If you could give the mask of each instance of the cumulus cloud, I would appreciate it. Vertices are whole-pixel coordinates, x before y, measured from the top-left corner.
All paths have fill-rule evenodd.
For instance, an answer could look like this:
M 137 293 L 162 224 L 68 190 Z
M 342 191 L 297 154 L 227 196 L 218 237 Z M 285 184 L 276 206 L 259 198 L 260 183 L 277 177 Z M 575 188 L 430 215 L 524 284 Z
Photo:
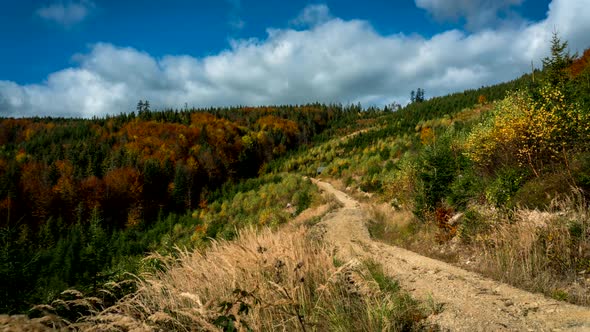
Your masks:
M 590 1 L 553 0 L 546 19 L 518 27 L 506 27 L 496 30 L 486 29 L 472 34 L 457 30 L 445 31 L 429 38 L 400 34 L 385 36 L 379 33 L 366 21 L 332 18 L 305 29 L 269 29 L 266 38 L 233 40 L 227 50 L 214 55 L 198 58 L 187 55 L 156 58 L 147 53 L 131 48 L 119 47 L 106 43 L 96 44 L 87 53 L 75 56 L 76 66 L 52 74 L 41 84 L 21 85 L 8 81 L 0 81 L 0 116 L 58 115 L 90 117 L 94 115 L 116 114 L 133 110 L 138 100 L 148 99 L 153 108 L 193 106 L 216 106 L 308 103 L 317 101 L 384 105 L 393 101 L 407 102 L 411 89 L 424 88 L 428 97 L 512 79 L 530 70 L 530 60 L 537 61 L 548 54 L 552 32 L 556 26 L 563 40 L 568 40 L 573 51 L 590 47 Z
M 39 8 L 36 12 L 37 15 L 42 18 L 59 24 L 65 26 L 69 26 L 74 25 L 84 20 L 88 16 L 91 9 L 95 7 L 94 3 L 88 0 L 84 0 L 79 2 L 67 1 L 68 2 L 59 1 L 48 6 Z
M 332 18 L 329 8 L 324 4 L 317 4 L 315 5 L 310 5 L 304 8 L 300 15 L 294 19 L 291 23 L 296 26 L 305 27 L 312 27 L 324 23 Z
M 509 8 L 522 4 L 524 0 L 415 0 L 416 6 L 426 10 L 438 20 L 456 20 L 464 17 L 466 23 L 466 27 L 471 30 L 476 30 L 482 28 L 487 28 L 498 24 L 505 21 L 500 18 L 500 15 L 507 16 L 512 16 L 513 20 L 515 15 Z

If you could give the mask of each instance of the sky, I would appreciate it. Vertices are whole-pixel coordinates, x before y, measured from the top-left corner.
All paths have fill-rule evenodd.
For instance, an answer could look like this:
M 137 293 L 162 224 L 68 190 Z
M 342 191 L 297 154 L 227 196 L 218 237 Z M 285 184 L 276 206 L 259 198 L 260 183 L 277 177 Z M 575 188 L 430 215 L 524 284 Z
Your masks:
M 0 117 L 54 116 L 89 117 L 133 111 L 139 100 L 149 100 L 152 109 L 247 105 L 302 104 L 312 102 L 337 103 L 360 103 L 365 107 L 408 102 L 411 90 L 424 89 L 426 98 L 511 80 L 531 70 L 531 61 L 540 68 L 542 58 L 548 55 L 552 34 L 557 31 L 562 40 L 567 40 L 571 51 L 581 53 L 590 46 L 590 0 L 328 0 L 322 1 L 288 0 L 0 0 Z

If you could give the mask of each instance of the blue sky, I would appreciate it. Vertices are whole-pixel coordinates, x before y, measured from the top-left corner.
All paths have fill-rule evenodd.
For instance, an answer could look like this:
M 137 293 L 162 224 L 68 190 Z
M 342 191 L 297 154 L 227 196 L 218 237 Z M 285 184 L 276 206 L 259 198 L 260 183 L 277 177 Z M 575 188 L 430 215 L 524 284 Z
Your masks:
M 21 116 L 44 115 L 85 117 L 131 111 L 139 99 L 148 99 L 154 107 L 254 105 L 315 102 L 360 102 L 366 106 L 408 101 L 410 89 L 425 88 L 427 97 L 512 79 L 529 69 L 531 60 L 538 62 L 547 54 L 552 31 L 557 29 L 562 37 L 568 40 L 572 51 L 582 51 L 590 45 L 590 0 L 441 0 L 359 1 L 343 0 L 310 1 L 234 0 L 136 0 L 122 1 L 100 0 L 0 0 L 0 41 L 3 45 L 0 54 L 0 116 Z

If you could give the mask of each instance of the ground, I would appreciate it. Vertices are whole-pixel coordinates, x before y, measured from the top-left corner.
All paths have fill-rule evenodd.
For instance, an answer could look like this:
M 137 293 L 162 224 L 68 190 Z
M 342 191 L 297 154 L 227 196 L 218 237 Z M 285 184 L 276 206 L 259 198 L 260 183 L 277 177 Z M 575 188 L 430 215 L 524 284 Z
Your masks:
M 356 258 L 365 259 L 372 259 L 381 263 L 387 274 L 399 281 L 402 287 L 407 290 L 415 297 L 440 309 L 438 314 L 432 315 L 429 320 L 444 330 L 457 331 L 590 331 L 590 308 L 577 306 L 547 298 L 542 295 L 530 293 L 434 259 L 422 256 L 404 249 L 384 244 L 372 239 L 365 225 L 369 218 L 369 212 L 358 202 L 343 192 L 336 189 L 329 183 L 313 179 L 314 183 L 322 190 L 342 205 L 328 214 L 316 226 L 315 232 L 337 248 L 337 257 L 344 261 Z

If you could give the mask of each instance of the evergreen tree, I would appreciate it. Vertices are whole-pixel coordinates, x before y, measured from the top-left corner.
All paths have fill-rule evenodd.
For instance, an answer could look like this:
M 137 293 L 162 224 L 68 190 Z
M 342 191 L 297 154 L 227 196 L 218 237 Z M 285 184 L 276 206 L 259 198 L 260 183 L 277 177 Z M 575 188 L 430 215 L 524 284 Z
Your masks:
M 416 91 L 412 90 L 411 93 L 411 103 L 419 103 L 424 101 L 425 100 L 424 95 L 424 90 L 420 88 L 419 87 Z
M 140 99 L 137 105 L 136 109 L 139 115 L 140 114 L 142 113 L 144 109 L 144 105 L 145 105 L 143 101 L 141 100 Z
M 418 88 L 416 94 L 415 98 L 415 102 L 423 102 L 425 100 L 424 95 L 424 89 Z
M 567 74 L 566 69 L 572 64 L 573 60 L 576 56 L 571 55 L 568 50 L 568 42 L 566 41 L 562 42 L 557 32 L 554 32 L 551 43 L 551 56 L 543 59 L 543 67 L 547 74 L 547 82 L 553 86 L 562 86 L 567 80 Z

